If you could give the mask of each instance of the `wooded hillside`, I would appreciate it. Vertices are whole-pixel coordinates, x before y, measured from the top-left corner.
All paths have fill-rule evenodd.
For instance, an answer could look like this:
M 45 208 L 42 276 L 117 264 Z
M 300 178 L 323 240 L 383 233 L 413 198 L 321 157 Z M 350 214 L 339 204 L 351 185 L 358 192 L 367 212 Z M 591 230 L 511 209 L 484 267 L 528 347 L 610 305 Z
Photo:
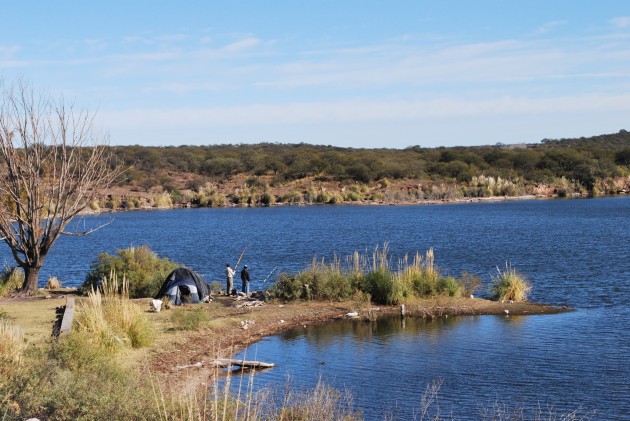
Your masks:
M 116 155 L 130 168 L 118 185 L 132 195 L 167 194 L 173 202 L 183 202 L 205 206 L 254 204 L 265 205 L 280 202 L 298 203 L 316 201 L 319 193 L 328 192 L 327 197 L 320 197 L 319 201 L 334 203 L 350 201 L 379 201 L 402 202 L 422 200 L 445 200 L 462 197 L 511 196 L 525 194 L 552 195 L 585 195 L 616 194 L 627 190 L 630 173 L 630 133 L 622 129 L 619 133 L 576 139 L 545 139 L 536 144 L 427 148 L 415 146 L 404 149 L 365 149 L 303 144 L 272 144 L 157 147 L 129 146 L 115 147 Z

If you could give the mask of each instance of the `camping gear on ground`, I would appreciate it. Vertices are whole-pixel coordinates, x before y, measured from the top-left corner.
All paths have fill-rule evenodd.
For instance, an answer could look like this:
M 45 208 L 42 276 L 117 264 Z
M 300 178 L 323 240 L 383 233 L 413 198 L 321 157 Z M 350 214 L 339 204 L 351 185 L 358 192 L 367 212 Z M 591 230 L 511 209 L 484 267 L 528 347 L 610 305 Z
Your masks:
M 209 298 L 209 289 L 207 284 L 199 275 L 187 268 L 177 268 L 170 273 L 166 278 L 160 290 L 154 298 L 161 299 L 166 296 L 173 305 L 180 305 L 186 303 L 193 303 L 208 302 Z
M 153 299 L 150 304 L 150 311 L 153 312 L 160 312 L 162 307 L 163 301 L 158 299 Z

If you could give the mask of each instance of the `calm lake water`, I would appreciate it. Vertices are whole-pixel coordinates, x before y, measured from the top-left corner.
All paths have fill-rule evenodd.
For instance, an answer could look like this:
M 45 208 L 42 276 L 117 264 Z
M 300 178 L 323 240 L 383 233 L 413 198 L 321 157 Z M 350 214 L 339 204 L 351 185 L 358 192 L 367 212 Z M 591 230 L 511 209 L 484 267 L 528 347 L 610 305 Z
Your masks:
M 409 319 L 382 320 L 375 323 L 346 321 L 302 328 L 264 340 L 244 351 L 248 357 L 277 362 L 278 367 L 256 375 L 255 387 L 274 386 L 283 388 L 288 376 L 296 387 L 311 387 L 320 377 L 335 388 L 352 390 L 356 407 L 362 410 L 366 419 L 381 419 L 386 412 L 401 420 L 412 419 L 426 385 L 443 378 L 438 401 L 443 414 L 452 413 L 456 419 L 478 419 L 480 409 L 497 403 L 527 407 L 597 410 L 596 419 L 630 420 L 630 305 L 630 197 L 608 199 L 527 201 L 430 206 L 328 206 L 239 209 L 192 209 L 132 212 L 85 218 L 88 227 L 113 217 L 114 223 L 88 237 L 60 239 L 41 272 L 42 285 L 51 274 L 60 278 L 66 286 L 80 285 L 97 254 L 147 243 L 155 252 L 194 269 L 210 281 L 222 281 L 225 262 L 234 263 L 245 249 L 242 264 L 250 265 L 253 289 L 265 287 L 279 271 L 300 271 L 315 257 L 347 256 L 356 250 L 370 252 L 387 241 L 394 258 L 433 248 L 441 273 L 459 276 L 463 270 L 480 276 L 487 285 L 497 268 L 509 263 L 529 279 L 533 287 L 531 301 L 572 305 L 577 311 L 558 315 L 518 317 L 463 317 L 428 321 Z M 0 258 L 12 264 L 10 254 L 3 242 Z

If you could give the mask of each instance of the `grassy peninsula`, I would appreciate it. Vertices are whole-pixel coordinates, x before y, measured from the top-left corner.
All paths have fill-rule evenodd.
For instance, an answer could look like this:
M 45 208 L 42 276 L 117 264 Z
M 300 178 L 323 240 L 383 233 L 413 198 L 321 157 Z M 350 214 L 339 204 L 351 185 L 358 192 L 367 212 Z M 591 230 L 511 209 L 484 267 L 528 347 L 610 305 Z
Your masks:
M 226 373 L 210 364 L 215 358 L 230 356 L 235 351 L 264 337 L 291 327 L 323 322 L 337 318 L 356 317 L 368 323 L 380 317 L 401 317 L 401 304 L 405 304 L 405 317 L 435 318 L 462 315 L 493 314 L 514 316 L 567 311 L 567 309 L 529 303 L 514 292 L 526 293 L 528 284 L 516 271 L 510 268 L 498 273 L 492 289 L 496 300 L 473 298 L 470 294 L 478 286 L 473 277 L 465 275 L 458 279 L 441 276 L 430 251 L 391 267 L 386 245 L 369 256 L 355 255 L 331 262 L 315 261 L 300 273 L 280 275 L 261 301 L 245 301 L 217 294 L 211 303 L 181 306 L 155 313 L 148 311 L 151 298 L 131 298 L 129 280 L 112 272 L 85 295 L 75 297 L 78 302 L 73 333 L 58 339 L 49 339 L 59 309 L 69 295 L 75 295 L 78 291 L 46 290 L 39 296 L 0 299 L 0 396 L 1 420 L 23 419 L 34 416 L 44 419 L 133 419 L 310 420 L 360 420 L 361 416 L 346 395 L 321 383 L 309 391 L 288 390 L 279 405 L 272 404 L 265 392 L 251 393 L 250 375 L 227 380 L 244 382 L 237 397 L 218 385 L 217 379 Z M 118 257 L 104 256 L 93 265 L 94 270 L 107 270 L 107 264 L 132 266 L 139 260 L 160 259 L 145 248 L 121 250 Z M 428 399 L 419 410 L 441 420 Z M 502 419 L 524 419 L 502 412 Z M 426 389 L 436 394 L 440 386 L 433 384 Z M 151 282 L 148 275 L 140 283 Z

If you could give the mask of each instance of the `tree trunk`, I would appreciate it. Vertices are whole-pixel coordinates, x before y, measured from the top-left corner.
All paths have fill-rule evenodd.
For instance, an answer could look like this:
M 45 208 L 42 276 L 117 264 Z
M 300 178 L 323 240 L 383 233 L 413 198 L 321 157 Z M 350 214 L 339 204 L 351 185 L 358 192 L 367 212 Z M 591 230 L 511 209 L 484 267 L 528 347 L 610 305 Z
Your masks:
M 27 267 L 29 268 L 24 268 L 25 276 L 24 282 L 21 289 L 20 288 L 20 293 L 26 295 L 35 295 L 38 290 L 38 280 L 40 267 Z

